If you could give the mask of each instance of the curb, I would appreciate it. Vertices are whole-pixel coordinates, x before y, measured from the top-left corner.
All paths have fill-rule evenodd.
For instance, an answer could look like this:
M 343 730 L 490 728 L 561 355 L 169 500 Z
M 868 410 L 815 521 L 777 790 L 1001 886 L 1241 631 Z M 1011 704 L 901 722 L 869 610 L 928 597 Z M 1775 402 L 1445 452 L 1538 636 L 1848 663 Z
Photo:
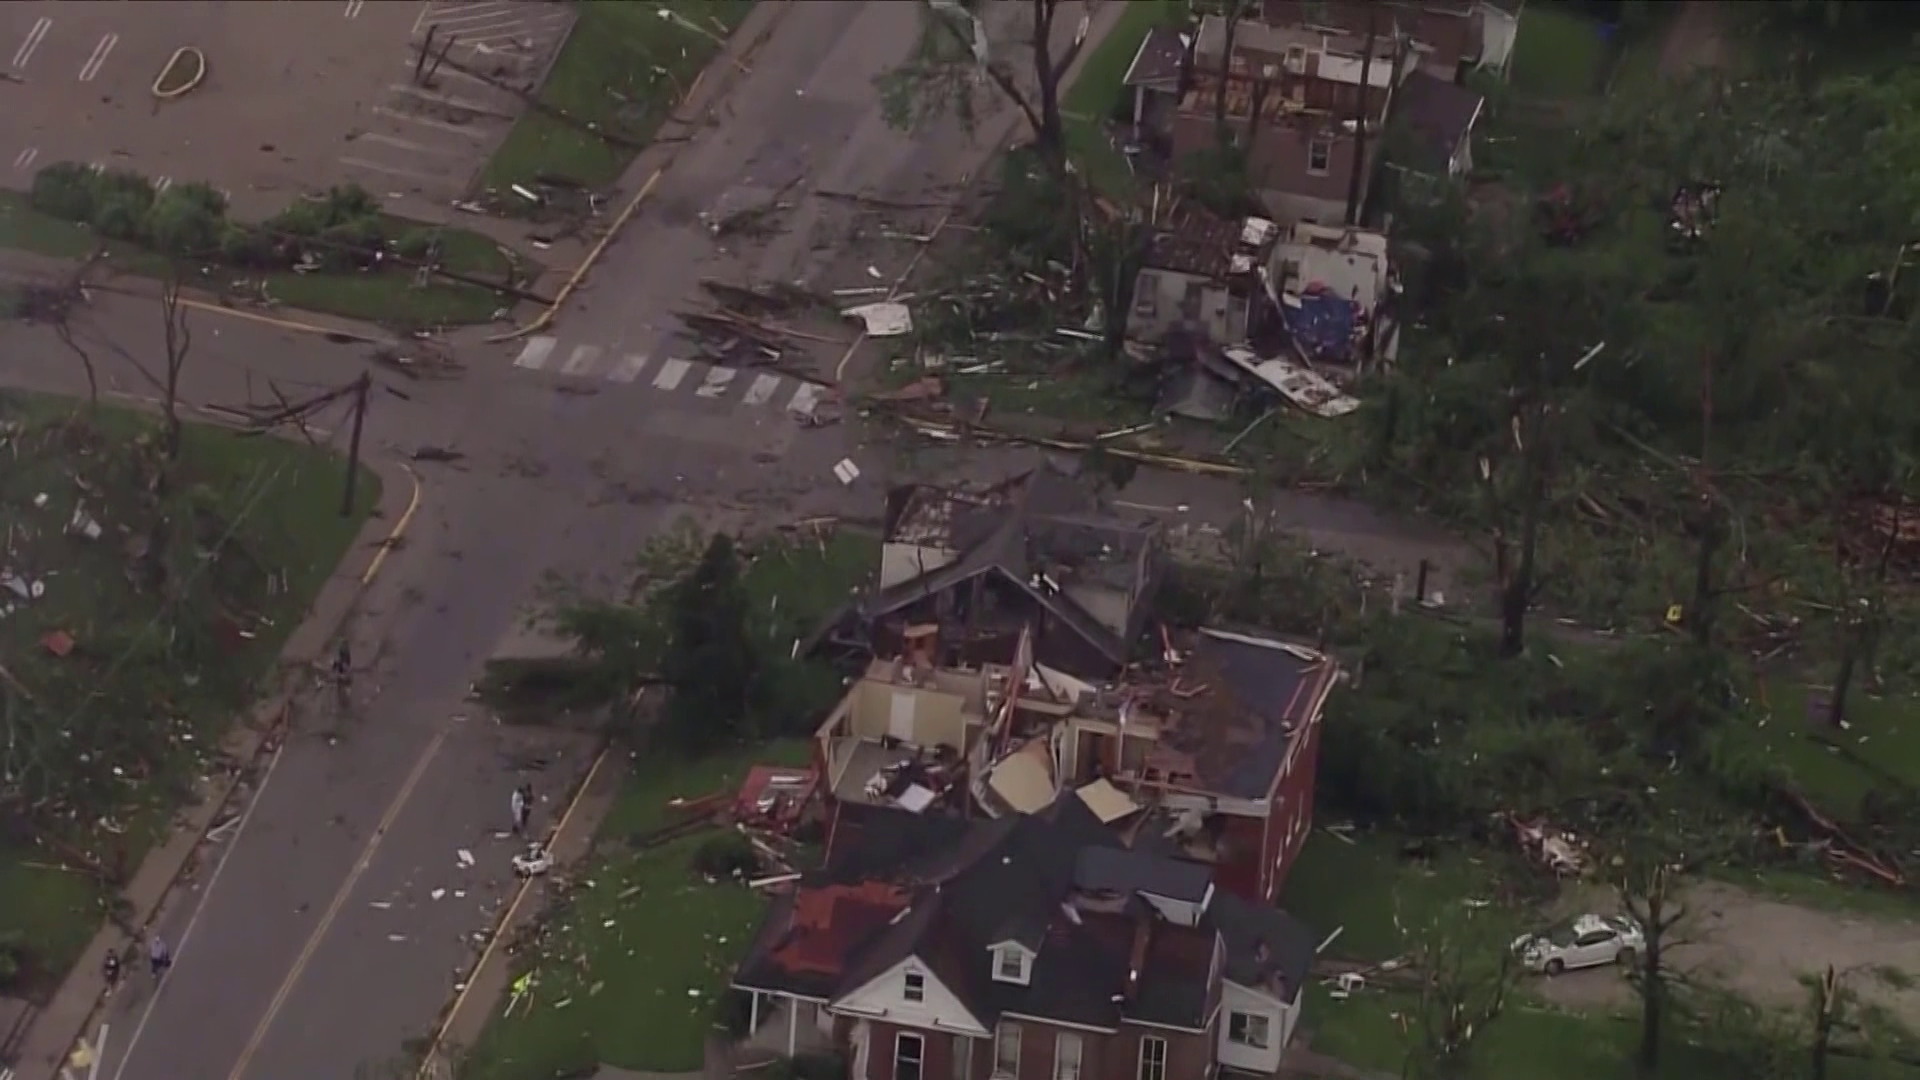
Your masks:
M 498 948 L 513 929 L 534 884 L 532 878 L 521 882 L 488 933 L 483 949 L 457 986 L 456 992 L 441 1014 L 414 1073 L 415 1080 L 425 1080 L 436 1073 L 436 1061 L 449 1045 L 449 1036 L 462 1019 L 469 1000 L 485 1000 L 489 1007 L 479 1015 L 482 1029 L 492 1017 L 491 1003 L 506 986 L 505 974 L 492 965 L 506 957 Z M 579 851 L 573 851 L 566 830 L 588 798 L 608 761 L 615 758 L 615 746 L 604 741 L 571 793 L 545 844 L 556 866 L 572 863 L 590 852 L 598 821 L 580 837 Z M 482 981 L 500 971 L 499 985 L 481 988 Z M 621 778 L 618 765 L 610 774 L 616 789 Z M 478 987 L 480 998 L 474 998 Z
M 194 863 L 209 827 L 229 808 L 243 784 L 280 745 L 296 694 L 286 669 L 309 662 L 300 640 L 305 635 L 323 642 L 338 634 L 359 605 L 391 551 L 403 537 L 423 498 L 419 474 L 398 460 L 362 459 L 381 481 L 381 495 L 374 511 L 339 564 L 314 598 L 308 617 L 293 630 L 279 655 L 277 669 L 281 684 L 222 739 L 222 750 L 235 764 L 198 803 L 183 811 L 184 820 L 148 855 L 130 881 L 127 892 L 148 872 L 163 879 L 147 901 L 127 897 L 135 909 L 131 921 L 145 932 Z M 125 943 L 119 926 L 109 921 L 95 936 L 48 1003 L 25 1030 L 11 1080 L 55 1080 L 91 1027 L 105 1000 L 105 985 L 98 972 L 105 955 Z M 356 561 L 355 551 L 371 546 L 377 549 L 358 575 L 347 569 Z M 36 1040 L 35 1033 L 56 1022 L 62 1030 Z M 409 481 L 410 491 L 399 482 L 403 475 Z
M 203 52 L 195 46 L 182 46 L 173 53 L 156 77 L 151 89 L 153 96 L 162 101 L 177 99 L 197 88 L 204 80 L 208 72 L 208 63 Z M 186 83 L 170 90 L 161 90 L 162 84 L 175 65 L 188 58 L 198 63 L 198 70 Z
M 680 143 L 664 144 L 654 142 L 636 156 L 635 165 L 655 146 L 671 145 L 663 161 L 653 169 L 638 191 L 568 278 L 547 308 L 527 324 L 485 340 L 489 343 L 501 343 L 520 339 L 551 325 L 563 306 L 648 196 L 659 179 L 677 160 Z M 666 122 L 674 122 L 681 111 L 689 107 L 706 83 L 706 72 L 731 57 L 734 63 L 726 65 L 730 73 L 745 68 L 739 57 L 751 53 L 769 39 L 790 10 L 788 2 L 758 8 L 746 18 L 749 23 L 761 9 L 772 11 L 747 37 L 738 30 L 699 73 L 693 83 L 669 112 Z M 715 97 L 723 95 L 732 87 L 731 79 L 716 79 Z M 736 42 L 742 42 L 737 50 L 733 48 Z

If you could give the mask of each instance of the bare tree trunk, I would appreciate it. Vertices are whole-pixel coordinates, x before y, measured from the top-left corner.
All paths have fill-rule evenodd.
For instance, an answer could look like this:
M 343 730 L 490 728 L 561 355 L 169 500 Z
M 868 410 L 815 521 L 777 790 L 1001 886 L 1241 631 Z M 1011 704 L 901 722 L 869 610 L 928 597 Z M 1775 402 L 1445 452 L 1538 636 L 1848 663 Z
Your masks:
M 1272 81 L 1263 78 L 1255 81 L 1251 94 L 1251 105 L 1244 138 L 1243 153 L 1250 160 L 1255 146 L 1260 128 L 1260 119 L 1272 89 Z
M 1214 104 L 1214 120 L 1217 140 L 1223 148 L 1230 144 L 1231 135 L 1227 122 L 1227 113 L 1229 90 L 1233 73 L 1233 55 L 1236 42 L 1238 25 L 1243 15 L 1246 0 L 1229 0 L 1223 15 L 1224 29 L 1222 51 L 1216 71 L 1217 81 Z
M 1051 53 L 1051 38 L 1058 0 L 1032 0 L 1033 64 L 1038 85 L 1039 123 L 1036 132 L 1037 145 L 1064 153 L 1065 146 L 1064 127 L 1060 111 L 1059 90 L 1064 65 L 1056 66 Z
M 1829 964 L 1816 988 L 1816 1005 L 1811 1045 L 1810 1080 L 1827 1080 L 1827 1060 L 1831 1043 L 1832 1032 L 1835 1025 L 1839 994 L 1835 969 Z
M 165 419 L 165 456 L 169 466 L 177 461 L 182 448 L 184 428 L 179 413 L 179 391 L 181 374 L 193 340 L 180 301 L 178 280 L 170 277 L 162 286 L 161 301 L 164 324 L 164 342 L 166 363 L 163 391 L 163 407 Z

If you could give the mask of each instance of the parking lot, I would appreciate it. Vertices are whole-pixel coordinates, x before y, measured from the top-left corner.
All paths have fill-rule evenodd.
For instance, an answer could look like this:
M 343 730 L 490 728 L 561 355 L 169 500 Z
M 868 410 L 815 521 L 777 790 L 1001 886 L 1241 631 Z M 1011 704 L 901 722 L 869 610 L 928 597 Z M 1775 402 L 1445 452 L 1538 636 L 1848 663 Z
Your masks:
M 486 79 L 530 88 L 571 25 L 571 7 L 562 3 L 420 0 L 152 0 L 144 3 L 17 0 L 0 6 L 0 96 L 0 183 L 24 189 L 37 168 L 64 159 L 134 169 L 161 181 L 205 180 L 228 192 L 239 214 L 267 215 L 301 192 L 353 180 L 389 198 L 445 203 L 461 194 L 521 108 L 516 96 Z M 198 47 L 208 59 L 208 74 L 200 86 L 177 100 L 159 101 L 151 89 L 170 58 L 182 46 Z M 452 46 L 434 78 L 416 85 L 417 46 L 431 37 L 435 53 Z

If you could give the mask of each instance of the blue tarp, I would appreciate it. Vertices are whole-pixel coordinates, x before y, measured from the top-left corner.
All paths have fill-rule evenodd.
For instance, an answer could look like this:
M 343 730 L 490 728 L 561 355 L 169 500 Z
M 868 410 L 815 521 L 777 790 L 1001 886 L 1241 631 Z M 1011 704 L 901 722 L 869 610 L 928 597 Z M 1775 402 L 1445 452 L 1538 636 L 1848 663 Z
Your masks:
M 1300 349 L 1310 359 L 1316 361 L 1345 361 L 1351 359 L 1354 331 L 1358 313 L 1356 303 L 1330 293 L 1309 293 L 1288 299 L 1297 299 L 1298 307 L 1285 303 L 1282 308 L 1287 328 Z

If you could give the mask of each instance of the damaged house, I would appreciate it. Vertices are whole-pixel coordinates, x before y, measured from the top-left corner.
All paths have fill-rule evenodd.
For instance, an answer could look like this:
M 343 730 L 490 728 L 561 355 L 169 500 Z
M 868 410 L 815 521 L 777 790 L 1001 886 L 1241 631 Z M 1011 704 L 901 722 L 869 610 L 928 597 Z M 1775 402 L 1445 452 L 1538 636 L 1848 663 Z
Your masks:
M 1225 1069 L 1274 1076 L 1298 1020 L 1314 948 L 1312 931 L 1282 912 L 1214 889 L 1203 867 L 1127 847 L 1071 797 L 1040 814 L 972 822 L 898 814 L 853 842 L 837 843 L 825 866 L 776 899 L 733 978 L 733 987 L 750 995 L 750 1025 L 784 1033 L 789 1051 L 819 1039 L 847 1053 L 852 1080 L 1197 1080 Z
M 1189 209 L 1154 231 L 1133 286 L 1127 340 L 1158 345 L 1176 329 L 1221 344 L 1243 342 L 1255 333 L 1257 317 L 1266 307 L 1267 289 L 1261 277 L 1280 229 L 1271 221 L 1251 217 L 1235 223 L 1199 209 Z
M 1505 10 L 1481 0 L 1263 0 L 1260 20 L 1270 25 L 1332 31 L 1363 37 L 1371 30 L 1382 38 L 1402 37 L 1417 69 L 1448 82 L 1457 82 L 1476 66 L 1502 70 L 1510 55 L 1517 19 Z
M 1304 220 L 1333 225 L 1347 221 L 1350 197 L 1364 207 L 1381 152 L 1380 139 L 1397 90 L 1412 69 L 1392 37 L 1380 37 L 1369 51 L 1364 37 L 1243 21 L 1235 30 L 1225 85 L 1227 127 L 1246 153 L 1248 178 L 1265 209 L 1281 222 Z M 1207 15 L 1196 32 L 1191 72 L 1178 106 L 1171 111 L 1169 145 L 1176 161 L 1203 155 L 1217 143 L 1216 108 L 1227 35 L 1223 18 Z M 1370 137 L 1360 137 L 1359 122 L 1364 115 Z
M 1141 633 L 1160 575 L 1162 544 L 1157 524 L 1124 520 L 1108 510 L 1081 482 L 1047 465 L 985 490 L 971 491 L 920 485 L 897 489 L 889 494 L 879 587 L 838 616 L 828 638 L 836 645 L 881 657 L 902 654 L 915 627 L 938 627 L 939 664 L 1010 663 L 1023 630 L 1031 627 L 1033 656 L 1040 664 L 1084 678 L 1108 678 L 1125 666 Z

